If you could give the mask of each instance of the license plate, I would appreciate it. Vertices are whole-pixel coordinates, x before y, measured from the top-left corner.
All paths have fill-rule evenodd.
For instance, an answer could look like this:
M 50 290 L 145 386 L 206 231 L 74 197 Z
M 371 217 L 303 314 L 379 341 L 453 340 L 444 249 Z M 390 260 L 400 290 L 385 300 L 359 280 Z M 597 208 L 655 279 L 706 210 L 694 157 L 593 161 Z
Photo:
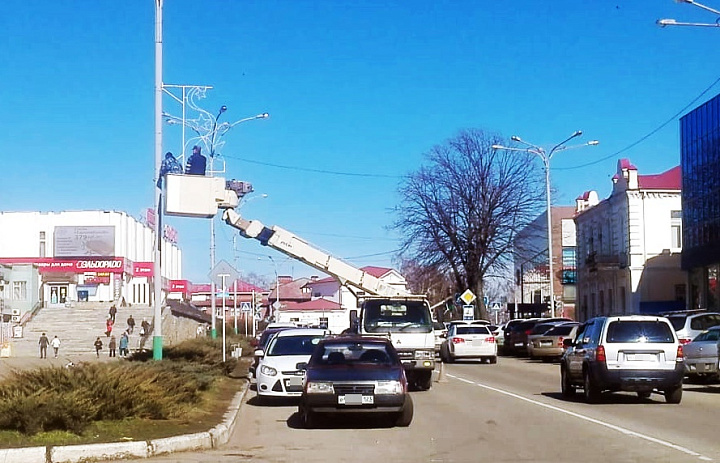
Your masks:
M 374 404 L 374 396 L 363 395 L 359 394 L 347 394 L 338 396 L 338 404 L 343 405 L 370 405 Z
M 286 385 L 289 386 L 302 386 L 302 378 L 300 377 L 291 377 L 286 379 Z
M 656 360 L 656 355 L 654 354 L 646 354 L 638 353 L 636 354 L 626 354 L 625 358 L 629 361 L 652 361 Z
M 515 345 L 514 343 L 515 347 L 521 347 L 525 345 L 522 343 L 515 343 Z

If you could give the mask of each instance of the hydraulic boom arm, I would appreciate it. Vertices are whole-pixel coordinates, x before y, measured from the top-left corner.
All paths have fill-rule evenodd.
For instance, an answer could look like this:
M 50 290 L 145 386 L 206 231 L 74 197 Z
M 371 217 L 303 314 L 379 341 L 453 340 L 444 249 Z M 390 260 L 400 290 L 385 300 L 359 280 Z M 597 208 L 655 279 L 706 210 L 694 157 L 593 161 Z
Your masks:
M 369 295 L 382 296 L 404 296 L 411 295 L 401 289 L 386 284 L 377 278 L 311 245 L 292 233 L 278 226 L 266 227 L 260 221 L 243 219 L 234 209 L 226 209 L 223 213 L 223 220 L 229 225 L 239 230 L 243 236 L 257 239 L 261 244 L 269 246 L 316 269 L 326 273 L 338 279 L 342 285 L 351 285 L 365 292 Z

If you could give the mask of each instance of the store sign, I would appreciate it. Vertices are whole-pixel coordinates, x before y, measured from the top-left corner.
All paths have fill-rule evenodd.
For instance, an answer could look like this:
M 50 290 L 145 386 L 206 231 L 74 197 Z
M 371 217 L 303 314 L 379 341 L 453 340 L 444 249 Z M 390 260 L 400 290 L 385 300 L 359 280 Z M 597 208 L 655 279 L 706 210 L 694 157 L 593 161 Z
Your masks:
M 170 288 L 169 288 L 171 292 L 187 292 L 189 288 L 189 282 L 186 280 L 171 280 L 170 283 Z
M 84 275 L 84 284 L 87 285 L 110 284 L 110 273 L 106 272 L 86 272 Z
M 37 263 L 40 273 L 61 272 L 83 273 L 100 271 L 110 273 L 123 273 L 124 269 L 124 258 L 106 259 L 105 260 L 93 259 L 88 260 L 84 259 L 53 260 Z
M 138 277 L 153 276 L 154 272 L 154 262 L 134 262 L 132 269 L 132 275 Z

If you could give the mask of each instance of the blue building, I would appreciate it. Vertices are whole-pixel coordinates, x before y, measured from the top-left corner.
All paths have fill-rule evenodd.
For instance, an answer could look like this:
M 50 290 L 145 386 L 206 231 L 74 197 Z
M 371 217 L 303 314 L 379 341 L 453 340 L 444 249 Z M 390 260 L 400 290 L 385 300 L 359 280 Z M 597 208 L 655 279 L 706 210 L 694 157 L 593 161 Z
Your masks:
M 720 94 L 682 117 L 680 121 L 681 143 L 682 189 L 683 193 L 682 200 L 683 241 L 682 268 L 688 272 L 689 294 L 689 308 L 703 308 L 720 311 L 720 293 L 717 283 L 720 264 Z

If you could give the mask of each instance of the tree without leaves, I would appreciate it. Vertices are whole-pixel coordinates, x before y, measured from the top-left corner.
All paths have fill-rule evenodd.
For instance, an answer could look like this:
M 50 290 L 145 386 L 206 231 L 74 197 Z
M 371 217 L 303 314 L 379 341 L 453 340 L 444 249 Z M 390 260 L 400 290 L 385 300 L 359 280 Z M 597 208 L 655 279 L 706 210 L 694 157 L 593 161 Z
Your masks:
M 513 261 L 513 239 L 517 233 L 533 220 L 544 206 L 544 185 L 542 173 L 529 153 L 493 150 L 491 145 L 505 143 L 501 137 L 478 130 L 466 130 L 444 144 L 435 146 L 426 154 L 427 164 L 409 175 L 400 186 L 401 204 L 395 208 L 397 220 L 392 226 L 404 236 L 401 247 L 401 254 L 410 256 L 419 265 L 438 269 L 451 275 L 457 293 L 470 288 L 482 302 L 484 279 L 491 271 L 507 272 Z M 487 309 L 480 306 L 475 315 L 487 319 Z

